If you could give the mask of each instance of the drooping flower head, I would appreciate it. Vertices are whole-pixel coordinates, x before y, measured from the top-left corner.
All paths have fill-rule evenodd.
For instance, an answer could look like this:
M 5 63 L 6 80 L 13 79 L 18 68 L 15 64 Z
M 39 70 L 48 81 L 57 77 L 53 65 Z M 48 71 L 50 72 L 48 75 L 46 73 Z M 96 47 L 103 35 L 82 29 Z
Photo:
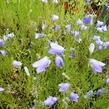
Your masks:
M 94 43 L 91 43 L 89 47 L 89 51 L 91 55 L 94 51 L 95 47 Z
M 55 25 L 57 26 L 52 27 L 52 30 L 53 32 L 58 30 L 62 27 L 59 25 Z
M 1 55 L 6 56 L 8 54 L 6 50 L 0 50 L 0 54 L 3 54 Z
M 45 37 L 45 34 L 43 33 L 35 33 L 35 39 L 41 38 Z
M 14 33 L 10 33 L 6 35 L 5 34 L 3 38 L 4 40 L 5 41 L 9 39 L 14 37 L 15 36 Z
M 70 86 L 70 84 L 68 83 L 62 83 L 58 85 L 59 87 L 59 92 L 66 92 Z
M 50 96 L 44 101 L 44 105 L 52 107 L 50 106 L 52 106 L 57 102 L 57 98 L 55 97 Z
M 98 61 L 94 59 L 90 59 L 89 62 L 90 63 L 94 73 L 96 74 L 97 73 L 102 73 L 102 66 L 103 68 L 106 64 L 102 62 Z
M 55 22 L 56 21 L 60 18 L 56 15 L 52 15 L 51 18 L 51 20 Z
M 48 66 L 49 68 L 49 66 L 51 62 L 51 61 L 46 55 L 45 57 L 33 63 L 32 66 L 33 68 L 37 69 L 37 73 L 40 73 L 45 71 Z
M 98 89 L 96 93 L 97 97 L 98 96 L 104 93 L 105 89 L 106 88 L 100 88 L 102 89 Z
M 20 61 L 18 61 L 14 60 L 12 64 L 14 66 L 12 67 L 19 68 L 20 68 L 22 64 Z
M 87 98 L 93 95 L 93 90 L 91 90 L 88 92 L 87 93 L 84 97 L 85 98 Z
M 79 19 L 77 21 L 77 25 L 82 25 L 83 23 L 83 21 Z
M 52 0 L 52 3 L 57 4 L 58 4 L 58 0 Z
M 105 41 L 107 42 L 104 42 L 104 48 L 109 48 L 109 41 Z
M 73 92 L 70 94 L 70 98 L 72 102 L 78 102 L 78 98 L 79 98 L 78 94 L 77 94 Z
M 1 87 L 0 88 L 0 92 L 3 92 L 5 89 Z
M 60 68 L 64 65 L 64 61 L 63 61 L 62 57 L 61 57 L 57 55 L 55 59 L 55 63 L 58 68 Z
M 51 54 L 62 55 L 65 50 L 64 47 L 63 47 L 59 45 L 57 45 L 59 44 L 55 42 L 54 44 L 54 42 L 50 42 L 50 47 L 51 47 L 48 52 Z
M 91 18 L 88 16 L 90 15 L 86 15 L 83 19 L 83 23 L 85 24 L 89 24 L 91 22 Z
M 71 24 L 67 24 L 65 27 L 66 31 L 69 32 L 71 31 Z
M 43 3 L 48 3 L 48 0 L 42 0 Z
M 0 47 L 4 46 L 5 44 L 4 40 L 0 38 Z

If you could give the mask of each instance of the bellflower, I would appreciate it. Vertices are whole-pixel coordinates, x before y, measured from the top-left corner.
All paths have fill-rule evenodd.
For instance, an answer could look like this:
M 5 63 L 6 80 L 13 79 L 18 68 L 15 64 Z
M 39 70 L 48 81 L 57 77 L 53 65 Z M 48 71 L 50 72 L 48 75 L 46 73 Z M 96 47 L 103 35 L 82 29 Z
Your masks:
M 49 68 L 49 66 L 51 62 L 51 61 L 46 55 L 45 57 L 33 63 L 32 66 L 33 68 L 37 69 L 37 72 L 38 74 L 45 71 L 48 66 Z
M 5 89 L 1 87 L 0 88 L 0 92 L 3 92 Z
M 105 42 L 104 43 L 104 48 L 109 48 L 109 41 Z
M 109 83 L 109 79 L 108 77 L 105 81 L 105 83 Z
M 98 36 L 94 35 L 93 40 L 96 41 L 100 39 L 100 36 Z
M 82 25 L 83 24 L 82 20 L 78 19 L 77 24 L 78 25 Z
M 99 27 L 103 26 L 104 24 L 105 23 L 98 20 L 96 26 Z
M 51 54 L 62 55 L 65 50 L 64 47 L 63 47 L 59 45 L 58 44 L 57 42 L 53 43 L 55 42 L 50 42 L 50 47 L 51 47 L 48 52 Z
M 94 51 L 95 47 L 94 43 L 91 43 L 89 47 L 89 51 L 91 55 Z
M 75 37 L 75 42 L 76 40 L 79 44 L 81 42 L 80 33 L 79 31 L 75 31 L 70 33 L 75 36 L 74 39 Z
M 0 50 L 0 54 L 3 54 L 1 55 L 6 56 L 7 55 L 7 51 L 3 50 Z
M 77 94 L 73 92 L 70 94 L 70 98 L 72 102 L 78 102 L 78 98 L 79 98 L 78 94 Z
M 91 90 L 88 92 L 87 93 L 84 97 L 85 98 L 87 98 L 93 95 L 93 90 Z
M 51 107 L 52 106 L 57 102 L 57 98 L 55 97 L 50 96 L 44 101 L 44 105 Z
M 52 31 L 56 31 L 60 29 L 61 28 L 60 25 L 57 25 L 53 27 L 52 30 Z
M 9 33 L 11 34 L 8 34 L 3 37 L 4 41 L 8 40 L 9 39 L 14 37 L 15 36 L 14 33 Z
M 73 52 L 69 57 L 71 58 L 75 58 L 76 56 L 76 52 L 75 48 L 71 48 L 69 49 Z
M 94 59 L 90 59 L 89 62 L 90 63 L 94 73 L 96 74 L 97 73 L 102 73 L 102 66 L 103 68 L 106 64 L 101 62 Z
M 58 68 L 60 68 L 64 65 L 64 61 L 63 61 L 62 57 L 61 57 L 57 55 L 55 59 L 55 63 Z
M 100 27 L 97 27 L 97 31 L 100 32 L 106 32 L 107 30 L 107 29 L 106 25 L 104 25 Z
M 22 64 L 20 61 L 18 61 L 14 60 L 12 64 L 13 64 L 13 67 L 18 68 L 20 68 Z
M 60 18 L 56 15 L 52 15 L 51 20 L 55 22 L 56 21 Z
M 30 77 L 30 74 L 28 69 L 25 65 L 24 70 L 28 77 L 29 75 Z
M 69 24 L 65 26 L 66 31 L 69 32 L 71 31 L 71 24 Z
M 70 86 L 70 84 L 68 83 L 62 83 L 58 85 L 59 87 L 59 92 L 66 92 Z
M 106 88 L 100 88 L 102 89 L 98 89 L 96 93 L 97 96 L 98 94 L 98 96 L 104 93 L 105 89 Z
M 0 38 L 0 47 L 4 46 L 5 44 L 4 40 Z
M 98 50 L 102 50 L 103 49 L 103 45 L 99 45 L 97 48 Z
M 35 39 L 41 38 L 45 37 L 45 34 L 43 33 L 35 33 Z
M 52 0 L 52 3 L 57 4 L 58 4 L 58 0 Z
M 42 0 L 43 3 L 48 3 L 48 0 Z
M 83 19 L 83 23 L 85 24 L 89 24 L 91 22 L 91 18 L 88 16 L 90 15 L 86 15 Z
M 86 25 L 85 27 L 84 23 L 83 26 L 82 24 L 80 29 L 83 30 L 87 30 L 88 29 Z

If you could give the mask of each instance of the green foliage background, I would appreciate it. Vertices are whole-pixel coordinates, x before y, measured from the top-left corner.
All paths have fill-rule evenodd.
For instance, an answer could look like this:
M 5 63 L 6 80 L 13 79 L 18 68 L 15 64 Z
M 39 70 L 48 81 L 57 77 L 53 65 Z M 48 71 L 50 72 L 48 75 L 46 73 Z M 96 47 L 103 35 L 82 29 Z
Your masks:
M 105 33 L 97 33 L 96 29 L 89 25 L 88 31 L 81 31 L 82 42 L 80 43 L 75 42 L 73 36 L 72 38 L 69 34 L 65 34 L 65 28 L 64 28 L 66 24 L 72 24 L 72 30 L 80 30 L 76 24 L 78 18 L 82 19 L 84 15 L 84 0 L 82 0 L 79 3 L 78 1 L 79 13 L 73 16 L 68 13 L 65 18 L 64 11 L 62 3 L 57 4 L 59 5 L 53 5 L 49 0 L 49 4 L 44 4 L 39 0 L 0 0 L 0 36 L 2 37 L 7 34 L 11 32 L 15 33 L 15 37 L 13 39 L 6 41 L 5 46 L 0 49 L 4 49 L 8 51 L 8 56 L 4 57 L 5 56 L 0 55 L 0 86 L 6 89 L 4 92 L 0 92 L 0 109 L 30 109 L 34 104 L 35 109 L 48 109 L 48 107 L 42 105 L 42 102 L 50 95 L 58 97 L 58 102 L 54 109 L 109 109 L 109 84 L 105 84 L 104 81 L 109 75 L 109 48 L 101 51 L 96 51 L 90 56 L 88 48 L 92 40 L 94 35 L 100 35 L 102 39 L 106 41 L 109 37 L 109 30 Z M 58 40 L 58 43 L 66 48 L 64 61 L 65 63 L 63 68 L 61 69 L 56 68 L 54 61 L 54 56 L 48 55 L 47 43 L 51 37 L 54 41 Z M 31 67 L 32 63 L 44 56 L 49 56 L 52 61 L 50 66 L 45 73 L 39 74 Z M 103 74 L 94 74 L 91 68 L 88 63 L 90 57 L 101 61 L 108 63 L 103 71 Z M 90 90 L 95 90 L 103 87 L 106 89 L 106 92 L 97 98 L 91 97 L 88 99 L 84 99 L 84 95 Z M 78 103 L 72 103 L 68 98 L 68 104 L 67 106 L 61 101 L 70 94 L 74 89 L 80 96 Z M 71 87 L 67 93 L 63 94 L 58 91 L 58 85 L 62 82 L 67 82 L 71 83 Z M 23 63 L 22 68 L 17 70 L 13 68 L 12 63 L 13 60 L 18 60 Z M 45 38 L 36 40 L 35 37 L 35 31 L 39 32 L 43 32 L 48 35 Z M 72 59 L 69 58 L 70 50 L 71 46 L 77 50 L 77 54 L 76 58 Z M 59 20 L 55 23 L 50 20 L 51 14 L 55 14 L 59 16 Z M 61 29 L 55 32 L 51 31 L 52 26 L 57 24 L 61 24 Z M 40 25 L 43 20 L 47 23 L 47 27 L 45 30 L 41 30 Z M 23 68 L 25 66 L 27 66 L 31 75 L 29 76 L 26 75 Z M 69 81 L 61 74 L 64 73 L 70 77 Z M 60 38 L 58 38 L 58 34 L 61 34 Z M 36 77 L 36 79 L 32 78 Z

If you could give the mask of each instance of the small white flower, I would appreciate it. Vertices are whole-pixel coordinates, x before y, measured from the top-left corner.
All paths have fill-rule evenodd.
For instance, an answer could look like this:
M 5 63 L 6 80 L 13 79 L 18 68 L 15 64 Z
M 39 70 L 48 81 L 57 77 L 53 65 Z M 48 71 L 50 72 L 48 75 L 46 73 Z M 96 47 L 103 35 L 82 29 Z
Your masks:
M 20 61 L 18 61 L 14 60 L 13 63 L 12 63 L 15 68 L 20 68 L 22 64 Z
M 52 3 L 57 4 L 58 4 L 58 0 L 52 0 Z
M 80 29 L 83 30 L 87 30 L 88 29 L 87 26 L 83 25 L 82 24 Z
M 56 21 L 60 18 L 56 15 L 52 15 L 51 19 L 52 21 Z
M 0 92 L 3 92 L 5 89 L 1 87 L 0 88 Z
M 48 3 L 48 0 L 42 0 L 43 3 Z
M 7 51 L 3 50 L 0 50 L 0 53 L 4 56 L 8 55 L 7 54 Z
M 15 36 L 14 33 L 9 33 L 11 34 L 8 34 L 3 37 L 4 41 L 8 40 L 9 39 L 14 37 Z
M 95 47 L 94 43 L 91 43 L 89 47 L 90 54 L 92 54 L 94 51 Z
M 78 19 L 77 24 L 78 25 L 82 25 L 83 24 L 82 20 Z
M 66 31 L 69 32 L 71 31 L 71 24 L 69 24 L 65 26 Z
M 105 22 L 98 21 L 97 22 L 96 26 L 99 27 L 105 24 L 103 23 Z
M 41 38 L 45 37 L 45 34 L 43 33 L 35 33 L 35 39 Z
M 25 66 L 24 68 L 25 72 L 27 75 L 27 76 L 31 76 L 30 75 L 28 68 Z

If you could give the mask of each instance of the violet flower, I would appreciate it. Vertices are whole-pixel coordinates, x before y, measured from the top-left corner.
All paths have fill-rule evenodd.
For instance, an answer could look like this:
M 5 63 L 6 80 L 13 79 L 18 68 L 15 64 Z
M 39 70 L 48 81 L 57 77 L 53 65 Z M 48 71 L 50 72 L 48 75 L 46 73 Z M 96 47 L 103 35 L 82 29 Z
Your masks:
M 66 31 L 69 32 L 71 31 L 71 24 L 69 24 L 65 26 Z
M 104 42 L 104 48 L 109 48 L 109 41 L 105 41 L 107 42 Z
M 7 55 L 7 51 L 3 50 L 0 50 L 0 54 L 3 54 L 1 55 L 6 56 Z
M 58 85 L 59 87 L 59 92 L 66 92 L 70 86 L 70 84 L 68 83 L 62 83 Z
M 64 61 L 63 61 L 62 57 L 61 57 L 57 55 L 55 59 L 55 63 L 58 68 L 60 68 L 64 65 Z
M 88 92 L 87 93 L 84 97 L 85 98 L 87 98 L 93 95 L 93 90 L 91 90 Z
M 60 18 L 56 15 L 52 15 L 51 20 L 55 22 L 56 21 Z
M 86 15 L 83 19 L 83 23 L 85 24 L 89 24 L 91 22 L 91 18 L 88 16 L 90 15 Z
M 52 106 L 57 102 L 57 98 L 55 97 L 50 96 L 44 101 L 44 105 L 52 107 L 50 106 Z
M 15 36 L 14 33 L 10 33 L 8 34 L 3 37 L 4 41 L 8 40 L 9 39 L 14 37 Z
M 73 92 L 70 94 L 70 98 L 72 102 L 78 102 L 78 98 L 79 98 L 78 94 L 77 94 Z
M 13 64 L 13 67 L 18 68 L 20 68 L 22 64 L 20 61 L 18 61 L 14 60 L 12 64 Z
M 0 92 L 3 92 L 5 89 L 1 87 L 0 88 Z
M 4 46 L 5 44 L 4 40 L 0 38 L 0 47 Z
M 106 64 L 102 62 L 98 61 L 94 59 L 90 59 L 89 62 L 90 63 L 94 73 L 96 74 L 97 73 L 102 73 L 102 66 L 103 68 Z
M 60 25 L 57 25 L 53 27 L 52 30 L 53 32 L 59 30 L 61 28 Z
M 96 93 L 97 97 L 98 96 L 104 93 L 105 89 L 106 88 L 100 88 L 102 89 L 98 89 Z
M 79 19 L 77 21 L 77 25 L 82 25 L 83 23 L 83 21 Z
M 51 62 L 51 61 L 46 55 L 45 57 L 33 63 L 32 66 L 33 68 L 37 69 L 37 72 L 38 74 L 42 72 L 46 71 L 46 68 L 49 67 L 49 66 Z
M 105 83 L 107 83 L 108 85 L 109 81 L 109 79 L 108 77 L 105 81 Z
M 105 23 L 98 20 L 96 26 L 99 27 L 103 26 L 104 24 Z
M 62 55 L 65 50 L 64 47 L 63 47 L 59 45 L 57 45 L 59 44 L 55 42 L 54 44 L 54 42 L 50 42 L 50 47 L 51 47 L 48 52 L 51 54 Z

